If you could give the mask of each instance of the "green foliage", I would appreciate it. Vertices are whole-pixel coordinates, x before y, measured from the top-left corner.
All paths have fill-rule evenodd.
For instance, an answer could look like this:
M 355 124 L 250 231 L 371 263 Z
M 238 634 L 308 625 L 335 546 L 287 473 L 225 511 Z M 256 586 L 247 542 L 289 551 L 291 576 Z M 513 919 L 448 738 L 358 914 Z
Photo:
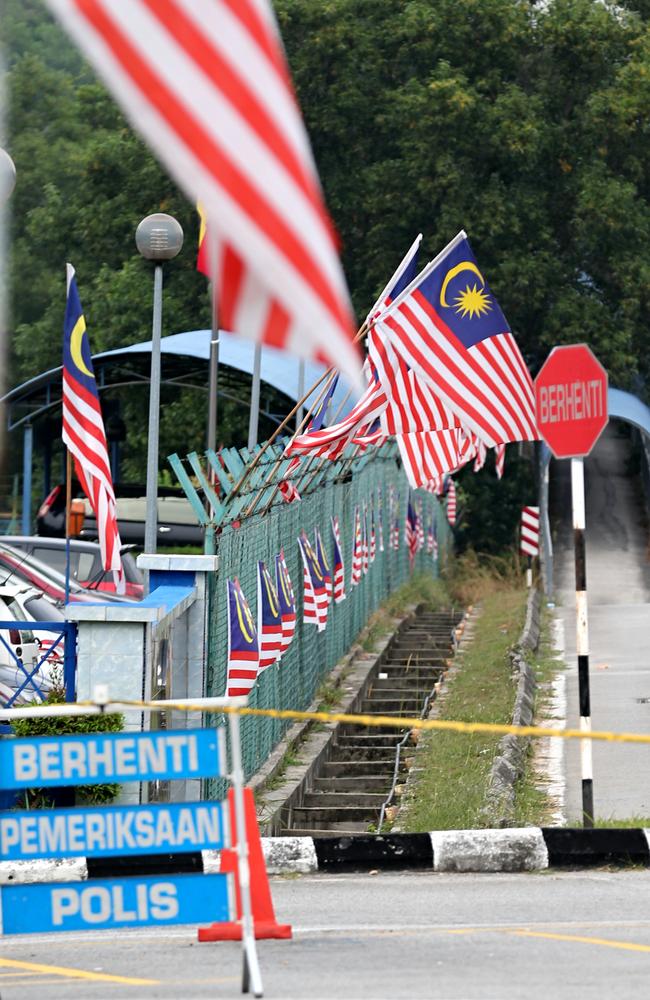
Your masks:
M 41 717 L 20 719 L 15 721 L 12 726 L 15 736 L 24 738 L 118 732 L 123 729 L 124 717 L 118 713 L 100 715 Z M 98 805 L 107 804 L 116 798 L 120 789 L 120 784 L 79 785 L 76 789 L 76 804 Z M 24 791 L 24 805 L 28 808 L 47 808 L 53 806 L 52 789 L 37 788 Z M 39 701 L 32 704 L 60 705 L 65 702 L 65 691 L 55 688 L 49 693 L 44 702 Z
M 456 475 L 458 506 L 458 518 L 455 533 L 457 551 L 462 552 L 471 549 L 490 554 L 495 554 L 517 545 L 521 509 L 523 505 L 536 503 L 537 491 L 534 470 L 534 450 L 532 446 L 509 445 L 507 449 L 503 479 L 498 480 L 494 471 L 493 453 L 489 453 L 485 468 L 475 475 L 471 462 Z
M 341 238 L 343 259 L 357 313 L 362 317 L 418 230 L 426 234 L 423 256 L 435 253 L 464 226 L 534 374 L 554 344 L 587 341 L 608 368 L 612 384 L 637 390 L 650 373 L 647 317 L 650 310 L 650 29 L 648 0 L 614 4 L 567 0 L 538 4 L 515 0 L 275 0 L 276 11 L 328 203 Z M 133 233 L 141 216 L 158 210 L 175 213 L 185 229 L 186 247 L 165 276 L 164 333 L 203 327 L 210 316 L 205 281 L 194 271 L 197 215 L 131 129 L 86 64 L 38 0 L 4 0 L 3 31 L 8 48 L 10 97 L 9 144 L 18 172 L 13 211 L 11 278 L 13 313 L 11 385 L 59 362 L 65 260 L 74 262 L 95 352 L 146 338 L 150 325 L 151 275 L 134 246 Z M 467 514 L 459 533 L 461 545 L 501 546 L 515 523 L 509 498 L 525 483 L 508 475 L 497 488 L 488 474 L 460 477 Z M 204 444 L 206 411 L 205 391 L 163 387 L 161 456 Z M 146 446 L 146 391 L 128 388 L 103 394 L 108 403 L 119 401 L 129 430 L 123 477 L 140 481 Z M 245 440 L 245 411 L 222 397 L 219 420 L 226 445 Z M 472 525 L 492 510 L 479 541 Z

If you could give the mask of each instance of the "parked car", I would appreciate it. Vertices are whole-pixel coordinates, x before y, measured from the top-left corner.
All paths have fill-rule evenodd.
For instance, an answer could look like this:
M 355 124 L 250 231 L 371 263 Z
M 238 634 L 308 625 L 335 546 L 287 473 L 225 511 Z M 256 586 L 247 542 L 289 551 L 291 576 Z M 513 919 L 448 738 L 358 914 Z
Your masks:
M 70 567 L 71 577 L 85 589 L 116 593 L 116 586 L 112 572 L 103 570 L 101 559 L 101 552 L 99 543 L 77 539 L 70 539 Z M 66 539 L 37 536 L 7 536 L 5 542 L 13 548 L 22 550 L 33 556 L 65 577 L 66 567 Z M 122 546 L 121 555 L 126 581 L 126 595 L 135 599 L 141 599 L 144 595 L 144 581 L 129 546 Z
M 38 621 L 58 622 L 64 620 L 62 613 L 36 589 L 21 582 L 0 585 L 0 621 L 8 622 L 15 621 L 17 627 L 0 629 L 0 705 L 8 703 L 18 690 L 23 687 L 14 704 L 23 704 L 37 697 L 39 691 L 45 695 L 62 678 L 63 658 L 63 640 L 59 641 L 39 667 L 34 677 L 35 684 L 29 683 L 22 687 L 26 679 L 25 669 L 30 674 L 48 649 L 56 643 L 56 633 L 38 629 Z M 33 627 L 25 628 L 26 622 L 34 622 Z M 21 662 L 25 670 L 17 663 L 16 658 Z
M 175 545 L 201 545 L 203 541 L 203 531 L 190 504 L 181 488 L 160 486 L 158 490 L 157 510 L 158 514 L 158 536 L 160 544 Z M 120 537 L 124 543 L 143 544 L 146 512 L 146 488 L 141 485 L 115 484 L 116 506 Z M 58 484 L 51 491 L 40 506 L 37 515 L 38 534 L 49 537 L 63 537 L 65 533 L 65 484 Z M 77 484 L 73 483 L 72 496 L 83 501 L 83 522 L 78 531 L 80 539 L 97 540 L 96 519 L 88 501 Z
M 65 601 L 65 576 L 45 564 L 33 556 L 17 548 L 15 549 L 3 541 L 0 545 L 0 586 L 6 583 L 19 581 L 26 582 L 40 591 L 58 607 L 62 607 Z M 71 577 L 70 581 L 69 598 L 70 602 L 97 603 L 110 602 L 125 603 L 134 603 L 132 598 L 119 596 L 113 593 L 102 591 L 101 593 L 84 588 Z

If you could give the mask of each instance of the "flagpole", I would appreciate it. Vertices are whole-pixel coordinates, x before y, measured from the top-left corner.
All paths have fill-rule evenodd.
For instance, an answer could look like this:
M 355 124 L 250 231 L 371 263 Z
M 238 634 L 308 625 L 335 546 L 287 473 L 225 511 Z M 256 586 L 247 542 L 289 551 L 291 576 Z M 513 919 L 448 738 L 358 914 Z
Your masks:
M 66 495 L 65 518 L 66 556 L 65 583 L 65 604 L 69 604 L 70 588 L 70 539 L 71 517 L 72 483 L 72 456 L 69 448 L 66 448 Z
M 214 280 L 210 284 L 211 312 L 211 333 L 209 357 L 208 406 L 207 448 L 216 452 L 217 436 L 217 404 L 218 382 L 219 350 L 219 327 L 217 309 L 216 284 Z
M 261 356 L 262 350 L 261 343 L 255 343 L 249 417 L 248 444 L 249 452 L 253 450 L 258 443 L 259 423 L 260 386 L 261 380 Z
M 232 500 L 240 491 L 252 472 L 256 467 L 266 451 L 277 438 L 297 412 L 312 394 L 318 388 L 327 380 L 327 385 L 312 405 L 293 435 L 292 440 L 300 433 L 310 418 L 314 410 L 318 405 L 327 390 L 336 370 L 333 365 L 325 371 L 298 401 L 247 466 L 244 472 L 229 494 L 227 499 Z M 367 329 L 367 321 L 364 321 L 354 339 L 355 343 L 362 339 Z M 272 474 L 278 469 L 281 459 L 275 465 L 271 473 Z

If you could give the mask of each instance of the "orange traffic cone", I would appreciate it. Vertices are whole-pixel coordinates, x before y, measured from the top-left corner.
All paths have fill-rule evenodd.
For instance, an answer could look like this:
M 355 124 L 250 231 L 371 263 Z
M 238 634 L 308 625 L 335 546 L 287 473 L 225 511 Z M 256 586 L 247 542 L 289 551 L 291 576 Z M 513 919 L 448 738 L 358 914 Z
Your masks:
M 244 789 L 246 831 L 248 843 L 250 875 L 251 882 L 250 890 L 255 939 L 286 939 L 292 937 L 292 926 L 278 924 L 276 920 L 262 848 L 253 795 L 249 787 Z M 231 848 L 222 850 L 220 857 L 220 872 L 233 874 L 235 887 L 237 922 L 216 923 L 198 930 L 198 938 L 200 942 L 224 940 L 242 940 L 242 918 L 241 895 L 238 876 L 236 847 L 237 843 L 233 789 L 229 789 L 228 796 L 231 830 Z

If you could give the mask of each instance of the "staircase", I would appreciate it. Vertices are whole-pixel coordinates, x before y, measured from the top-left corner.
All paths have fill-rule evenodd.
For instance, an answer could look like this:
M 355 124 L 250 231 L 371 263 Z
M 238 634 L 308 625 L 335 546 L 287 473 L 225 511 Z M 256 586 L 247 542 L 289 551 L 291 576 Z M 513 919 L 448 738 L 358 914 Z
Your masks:
M 331 742 L 329 757 L 312 777 L 300 803 L 287 808 L 282 831 L 284 835 L 326 836 L 338 833 L 351 835 L 367 833 L 378 821 L 381 807 L 389 794 L 393 782 L 397 744 L 404 738 L 405 730 L 384 726 L 368 726 L 340 724 Z M 435 698 L 436 688 L 453 654 L 453 632 L 462 614 L 453 610 L 435 612 L 422 609 L 394 636 L 381 659 L 375 666 L 360 702 L 353 712 L 358 714 L 394 717 L 420 717 L 427 696 Z M 412 756 L 407 748 L 401 752 L 398 784 L 405 780 Z

